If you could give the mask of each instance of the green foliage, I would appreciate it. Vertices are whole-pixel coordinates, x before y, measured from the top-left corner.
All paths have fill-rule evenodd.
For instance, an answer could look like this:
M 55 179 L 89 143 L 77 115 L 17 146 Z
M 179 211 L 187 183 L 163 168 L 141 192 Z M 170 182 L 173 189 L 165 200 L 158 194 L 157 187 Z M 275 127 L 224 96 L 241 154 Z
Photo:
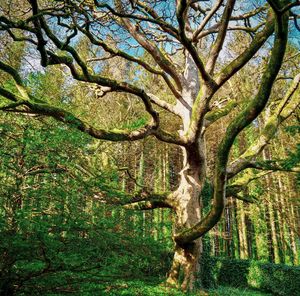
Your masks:
M 272 293 L 272 295 L 282 295 L 295 296 L 299 295 L 300 288 L 300 284 L 299 280 L 300 276 L 300 267 L 291 266 L 267 263 L 263 263 L 255 261 L 245 260 L 233 260 L 226 258 L 211 258 L 206 263 L 206 270 L 211 269 L 211 277 L 209 282 L 211 286 L 221 285 L 234 287 L 253 288 Z
M 214 296 L 256 296 L 271 295 L 263 292 L 257 291 L 247 288 L 243 288 L 223 287 L 222 286 L 215 289 L 209 290 L 209 295 Z
M 291 125 L 293 126 L 289 126 L 285 128 L 286 131 L 293 136 L 294 136 L 298 133 L 300 133 L 300 126 L 298 125 Z
M 104 216 L 92 225 L 83 222 L 83 217 L 72 218 L 58 224 L 60 218 L 52 214 L 42 218 L 38 216 L 31 217 L 30 221 L 26 221 L 24 215 L 21 211 L 17 222 L 22 231 L 15 232 L 2 228 L 0 252 L 2 256 L 0 261 L 1 269 L 1 276 L 0 287 L 1 295 L 48 295 L 52 295 L 53 292 L 62 293 L 69 291 L 75 292 L 79 295 L 92 288 L 95 282 L 99 282 L 107 286 L 113 281 L 124 278 L 143 278 L 147 276 L 162 276 L 167 270 L 168 254 L 156 242 L 128 235 L 127 231 L 116 231 L 119 219 Z M 1 224 L 6 223 L 1 219 Z
M 165 296 L 180 296 L 187 295 L 177 290 L 166 288 L 158 282 L 156 278 L 151 278 L 146 281 L 120 281 L 111 285 L 107 287 L 103 294 L 104 295 L 108 295 L 113 296 L 117 295 L 124 296 L 141 295 L 154 296 L 160 295 Z
M 284 166 L 288 169 L 290 169 L 300 165 L 300 143 L 298 143 L 296 144 L 296 148 L 294 151 L 290 151 L 288 154 L 287 160 L 286 158 L 284 161 Z M 294 137 L 300 133 L 300 126 L 298 125 L 294 125 L 286 128 L 286 131 Z M 299 188 L 300 186 L 300 175 L 298 172 L 297 177 L 297 184 Z
M 257 296 L 270 295 L 268 294 L 246 288 L 241 289 L 235 288 L 223 287 L 219 287 L 216 289 L 205 291 L 198 290 L 198 291 L 186 293 L 176 289 L 167 288 L 160 282 L 155 278 L 147 278 L 147 281 L 135 280 L 124 281 L 119 280 L 109 285 L 102 289 L 101 294 L 102 295 L 117 296 L 115 295 L 126 296 L 210 296 Z M 91 293 L 92 294 L 82 294 L 85 295 L 95 295 Z
M 300 163 L 300 143 L 296 145 L 296 150 L 292 152 L 289 153 L 289 157 L 286 159 L 284 164 L 286 168 L 290 169 L 299 165 Z
M 137 227 L 133 212 L 127 212 L 117 207 L 103 204 L 100 197 L 94 196 L 101 191 L 108 199 L 123 198 L 122 194 L 116 190 L 119 181 L 115 172 L 94 171 L 87 161 L 97 156 L 90 155 L 91 139 L 76 131 L 69 129 L 50 120 L 46 123 L 7 115 L 0 123 L 1 143 L 0 160 L 0 197 L 0 295 L 60 295 L 70 293 L 81 295 L 95 295 L 119 279 L 165 276 L 171 259 L 165 247 L 150 237 L 146 237 L 136 230 Z
M 147 123 L 147 119 L 145 118 L 139 118 L 135 120 L 136 121 L 125 123 L 122 127 L 122 128 L 130 130 L 134 130 L 142 127 Z

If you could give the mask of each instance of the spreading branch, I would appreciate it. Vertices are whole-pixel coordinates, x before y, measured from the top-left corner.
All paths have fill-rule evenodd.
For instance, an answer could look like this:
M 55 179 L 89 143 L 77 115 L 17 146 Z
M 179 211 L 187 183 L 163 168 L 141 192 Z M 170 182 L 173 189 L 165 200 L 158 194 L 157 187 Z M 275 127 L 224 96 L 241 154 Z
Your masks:
M 225 203 L 225 190 L 227 175 L 226 171 L 229 154 L 234 141 L 240 132 L 246 127 L 262 112 L 268 101 L 273 84 L 280 69 L 284 56 L 287 42 L 288 30 L 288 14 L 284 14 L 276 19 L 277 23 L 275 34 L 274 46 L 271 52 L 271 56 L 262 79 L 258 92 L 254 99 L 241 111 L 229 125 L 223 139 L 218 147 L 217 154 L 217 158 L 215 168 L 214 185 L 214 189 L 212 207 L 208 214 L 199 222 L 190 228 L 182 231 L 175 235 L 175 241 L 179 244 L 186 244 L 200 237 L 210 230 L 219 220 L 223 211 Z
M 245 152 L 236 159 L 229 165 L 227 170 L 228 174 L 228 178 L 231 178 L 237 174 L 241 171 L 251 166 L 252 160 L 256 158 L 270 142 L 275 136 L 280 126 L 287 119 L 292 115 L 295 110 L 299 107 L 300 103 L 299 97 L 300 81 L 300 74 L 295 76 L 295 77 L 289 89 L 286 94 L 280 102 L 277 107 L 272 116 L 270 116 L 260 134 L 254 142 L 248 148 Z

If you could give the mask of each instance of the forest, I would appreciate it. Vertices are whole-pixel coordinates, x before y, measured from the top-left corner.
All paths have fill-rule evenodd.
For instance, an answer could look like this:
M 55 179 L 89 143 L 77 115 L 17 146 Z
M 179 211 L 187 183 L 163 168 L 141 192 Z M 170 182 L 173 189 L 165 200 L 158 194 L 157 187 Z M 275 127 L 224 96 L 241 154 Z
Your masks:
M 122 295 L 227 296 L 300 295 L 300 1 L 290 0 L 213 0 L 49 0 L 0 0 L 0 292 L 0 296 L 29 295 Z

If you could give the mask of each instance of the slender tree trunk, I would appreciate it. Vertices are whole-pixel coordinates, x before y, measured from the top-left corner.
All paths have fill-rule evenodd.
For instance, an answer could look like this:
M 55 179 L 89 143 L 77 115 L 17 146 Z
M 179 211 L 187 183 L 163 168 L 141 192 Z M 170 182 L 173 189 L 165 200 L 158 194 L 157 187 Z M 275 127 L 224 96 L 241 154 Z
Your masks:
M 291 247 L 292 255 L 291 262 L 292 260 L 293 265 L 298 265 L 299 261 L 299 258 L 297 244 L 297 225 L 298 221 L 297 217 L 295 213 L 295 205 L 293 202 L 294 194 L 292 188 L 293 190 L 293 185 L 289 178 L 286 179 L 285 185 L 281 190 L 282 194 L 281 194 L 283 201 L 285 205 L 285 215 L 286 213 L 285 220 L 287 221 L 288 225 L 288 232 L 289 234 Z M 288 197 L 284 198 L 283 192 L 288 192 Z M 280 181 L 280 186 L 282 186 L 282 184 Z M 299 230 L 298 233 L 300 233 Z
M 237 200 L 235 199 L 233 199 L 233 208 L 234 214 L 233 212 L 234 218 L 235 228 L 236 244 L 236 248 L 237 252 L 235 258 L 240 259 L 241 259 L 241 246 L 239 232 L 240 225 L 237 212 Z
M 252 235 L 252 223 L 248 213 L 245 213 L 245 227 L 246 233 L 247 249 L 248 259 L 252 259 L 253 257 L 252 240 L 253 240 Z M 247 211 L 248 210 L 248 206 L 246 206 Z
M 273 242 L 271 230 L 271 222 L 269 209 L 266 201 L 265 204 L 265 208 L 266 218 L 267 232 L 267 236 L 268 250 L 269 262 L 275 262 L 275 255 Z
M 228 203 L 227 207 L 225 209 L 225 252 L 226 256 L 231 257 L 232 257 L 232 228 L 231 224 L 232 220 L 231 215 L 231 204 Z
M 240 221 L 238 229 L 239 240 L 240 244 L 240 258 L 243 259 L 248 259 L 248 248 L 247 241 L 246 228 L 245 217 L 244 206 L 243 201 L 237 201 L 237 205 L 238 215 Z

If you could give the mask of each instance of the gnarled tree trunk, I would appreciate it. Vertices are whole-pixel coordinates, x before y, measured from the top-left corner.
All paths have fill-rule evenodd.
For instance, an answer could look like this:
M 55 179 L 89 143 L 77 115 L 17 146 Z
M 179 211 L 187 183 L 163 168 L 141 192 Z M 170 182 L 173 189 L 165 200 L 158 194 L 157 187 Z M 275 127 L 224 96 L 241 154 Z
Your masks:
M 175 232 L 183 230 L 181 229 L 189 228 L 198 223 L 201 219 L 201 201 L 200 197 L 202 189 L 204 185 L 206 169 L 205 156 L 203 152 L 203 140 L 197 144 L 187 148 L 182 148 L 184 157 L 183 162 L 183 168 L 180 174 L 180 183 L 178 188 L 173 195 L 173 203 L 176 217 L 175 218 Z M 184 290 L 192 290 L 195 282 L 196 282 L 196 277 L 199 272 L 199 262 L 202 250 L 201 237 L 184 245 L 181 245 L 175 242 L 175 251 L 172 266 L 167 279 L 167 284 L 173 286 L 181 287 Z M 180 284 L 179 278 L 183 280 Z

